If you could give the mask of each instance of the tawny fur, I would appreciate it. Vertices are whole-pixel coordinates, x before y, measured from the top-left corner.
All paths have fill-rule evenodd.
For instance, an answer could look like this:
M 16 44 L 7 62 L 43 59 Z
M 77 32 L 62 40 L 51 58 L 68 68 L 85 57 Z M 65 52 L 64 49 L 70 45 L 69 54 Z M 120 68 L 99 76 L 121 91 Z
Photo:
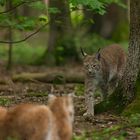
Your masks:
M 54 97 L 49 100 L 49 102 L 48 106 L 43 105 L 27 104 L 23 104 L 12 107 L 7 110 L 4 108 L 0 109 L 0 140 L 7 140 L 7 138 L 14 138 L 18 140 L 70 140 L 72 136 L 72 127 L 74 110 L 73 109 L 73 105 L 71 97 L 67 96 L 63 97 Z
M 7 109 L 4 107 L 0 107 L 0 120 L 3 120 L 5 117 L 7 113 Z
M 101 49 L 102 50 L 97 53 L 92 55 L 86 55 L 84 58 L 84 62 L 85 76 L 85 92 L 87 108 L 87 113 L 94 114 L 93 111 L 94 113 L 93 105 L 94 99 L 92 94 L 96 91 L 97 88 L 101 89 L 102 94 L 104 99 L 107 97 L 109 90 L 110 89 L 114 89 L 117 83 L 118 79 L 120 79 L 122 76 L 126 61 L 126 55 L 124 51 L 121 46 L 117 45 L 118 44 L 114 44 Z

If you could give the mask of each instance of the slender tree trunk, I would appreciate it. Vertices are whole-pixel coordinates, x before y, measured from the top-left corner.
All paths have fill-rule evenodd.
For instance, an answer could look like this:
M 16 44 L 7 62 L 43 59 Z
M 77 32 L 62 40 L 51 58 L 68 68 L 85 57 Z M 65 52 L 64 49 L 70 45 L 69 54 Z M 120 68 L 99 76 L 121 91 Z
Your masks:
M 57 43 L 56 39 L 60 37 L 66 36 L 64 35 L 67 33 L 69 34 L 72 29 L 71 21 L 70 17 L 69 4 L 67 0 L 60 0 L 62 1 L 54 0 L 50 1 L 52 0 L 50 0 L 49 3 L 49 7 L 52 8 L 50 7 L 55 7 L 59 10 L 57 14 L 50 13 L 50 32 L 49 32 L 50 34 L 48 44 L 48 51 L 52 51 L 54 49 L 55 45 L 55 43 Z
M 66 40 L 71 38 L 72 28 L 71 20 L 70 15 L 69 2 L 66 0 L 60 0 L 62 1 L 56 0 L 50 0 L 49 2 L 49 6 L 50 8 L 54 7 L 58 9 L 59 10 L 58 13 L 50 13 L 49 16 L 50 18 L 49 23 L 50 27 L 49 30 L 48 47 L 45 52 L 43 57 L 44 61 L 48 64 L 48 63 L 53 65 L 57 63 L 57 59 L 59 62 L 59 58 L 63 57 L 65 50 L 67 50 L 69 43 L 65 43 L 67 42 Z M 73 49 L 75 47 L 72 45 L 70 46 L 71 50 L 77 51 Z M 64 52 L 58 52 L 61 50 L 59 48 L 60 46 L 63 51 Z
M 50 13 L 49 15 L 50 19 L 49 23 L 50 27 L 49 30 L 48 47 L 45 52 L 43 60 L 44 58 L 47 64 L 48 63 L 52 63 L 53 66 L 56 60 L 55 59 L 54 53 L 55 49 L 57 46 L 59 39 L 63 38 L 63 37 L 66 32 L 66 31 L 70 31 L 67 29 L 71 29 L 71 23 L 69 9 L 68 2 L 65 0 L 57 1 L 59 0 L 50 0 L 49 3 L 49 7 L 51 8 L 55 8 L 53 7 L 57 8 L 58 12 L 59 13 Z M 48 60 L 49 58 L 49 62 Z
M 7 68 L 8 69 L 10 70 L 12 67 L 12 47 L 13 47 L 12 43 L 9 43 L 8 57 L 8 61 Z M 10 26 L 8 32 L 9 32 L 8 35 L 9 41 L 12 41 L 12 30 Z
M 12 50 L 13 44 L 11 44 L 13 43 L 9 43 L 8 57 L 7 69 L 10 70 L 12 67 Z M 12 35 L 13 37 L 12 31 L 12 27 L 10 26 L 8 30 L 8 40 L 11 42 L 12 42 Z M 12 9 L 12 1 L 7 1 L 7 7 L 5 8 L 9 9 Z M 10 14 L 10 19 L 12 19 L 11 15 Z
M 130 0 L 130 38 L 128 52 L 128 56 L 125 71 L 124 69 L 124 74 L 122 78 L 119 82 L 118 86 L 114 92 L 109 98 L 107 102 L 105 101 L 102 102 L 96 106 L 95 107 L 96 112 L 99 112 L 106 111 L 109 109 L 115 110 L 119 112 L 120 112 L 129 104 L 135 99 L 136 95 L 136 80 L 138 79 L 138 75 L 140 71 L 140 29 L 140 15 L 139 17 L 140 9 L 140 1 L 138 0 Z

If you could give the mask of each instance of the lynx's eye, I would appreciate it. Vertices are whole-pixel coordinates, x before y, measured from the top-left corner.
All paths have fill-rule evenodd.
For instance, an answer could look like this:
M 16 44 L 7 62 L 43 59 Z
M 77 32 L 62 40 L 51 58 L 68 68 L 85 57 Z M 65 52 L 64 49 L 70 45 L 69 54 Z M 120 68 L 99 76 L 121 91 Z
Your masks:
M 94 68 L 97 66 L 95 64 L 91 66 Z
M 98 64 L 95 68 L 97 69 L 95 70 L 99 70 L 100 68 L 100 66 Z

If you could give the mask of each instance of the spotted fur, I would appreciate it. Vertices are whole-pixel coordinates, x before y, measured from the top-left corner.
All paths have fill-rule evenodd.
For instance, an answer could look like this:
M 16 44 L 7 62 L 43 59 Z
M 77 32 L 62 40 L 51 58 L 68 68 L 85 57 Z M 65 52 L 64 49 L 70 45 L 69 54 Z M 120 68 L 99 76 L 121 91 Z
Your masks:
M 91 55 L 87 55 L 87 54 L 83 52 L 82 54 L 84 54 L 84 61 L 85 79 L 85 96 L 87 108 L 87 113 L 90 114 L 94 115 L 94 102 L 93 93 L 97 90 L 95 89 L 100 89 L 104 100 L 108 95 L 109 89 L 114 89 L 114 88 L 117 84 L 118 79 L 122 77 L 124 66 L 125 68 L 126 59 L 126 55 L 124 51 L 121 46 L 117 45 L 118 44 L 114 44 L 109 46 L 108 46 L 103 49 L 99 50 L 96 54 Z

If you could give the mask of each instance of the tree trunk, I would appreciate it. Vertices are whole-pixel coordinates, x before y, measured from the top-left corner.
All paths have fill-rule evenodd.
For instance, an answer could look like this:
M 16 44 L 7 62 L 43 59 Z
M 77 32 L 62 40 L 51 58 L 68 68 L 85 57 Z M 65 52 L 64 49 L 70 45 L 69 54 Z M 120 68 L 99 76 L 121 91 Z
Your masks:
M 8 57 L 7 69 L 10 70 L 12 67 L 12 50 L 13 44 L 11 44 L 13 43 L 9 43 Z M 9 27 L 8 32 L 8 40 L 11 42 L 12 42 L 12 38 L 13 34 L 12 31 L 12 27 Z M 12 9 L 12 1 L 7 1 L 7 5 L 6 8 L 8 9 Z M 11 18 L 12 15 L 10 15 L 10 19 L 12 19 L 12 16 Z
M 95 108 L 96 112 L 100 112 L 105 111 L 109 109 L 115 110 L 119 112 L 120 112 L 129 104 L 135 99 L 136 95 L 136 81 L 138 77 L 138 75 L 140 71 L 140 29 L 140 15 L 139 17 L 140 9 L 140 1 L 138 0 L 130 0 L 130 38 L 128 52 L 128 56 L 125 71 L 124 69 L 124 74 L 122 78 L 119 82 L 118 86 L 114 92 L 109 98 L 108 101 L 104 101 L 96 106 Z
M 51 38 L 54 35 L 56 35 L 56 37 L 63 36 L 67 33 L 71 33 L 70 32 L 72 29 L 71 21 L 70 17 L 69 4 L 67 1 L 68 0 L 62 0 L 60 1 L 56 0 L 52 0 L 52 1 L 50 0 L 49 3 L 49 7 L 52 8 L 54 7 L 58 9 L 58 12 L 54 14 L 55 13 L 51 13 L 49 14 L 50 18 L 50 33 L 49 31 L 50 35 L 49 40 L 50 42 L 47 43 L 50 43 L 48 48 L 49 51 L 53 50 L 53 46 L 51 46 L 53 42 L 51 42 Z
M 45 54 L 45 61 L 48 63 L 53 63 L 54 65 L 55 61 L 55 57 L 54 55 L 55 51 L 54 53 L 56 46 L 57 48 L 57 44 L 60 38 L 62 38 L 67 30 L 67 28 L 71 28 L 71 24 L 69 11 L 68 2 L 65 0 L 57 1 L 59 0 L 50 0 L 49 3 L 49 8 L 55 7 L 56 8 L 60 11 L 59 12 L 54 14 L 55 13 L 51 13 L 49 14 L 50 18 L 49 24 L 50 26 L 49 30 L 48 47 L 46 50 L 44 56 Z M 48 60 L 49 57 L 49 62 Z
M 122 81 L 125 91 L 126 91 L 124 95 L 127 99 L 128 103 L 126 103 L 127 105 L 130 101 L 131 102 L 135 95 L 135 85 L 140 69 L 140 29 L 140 15 L 139 17 L 140 9 L 140 1 L 138 0 L 131 0 L 130 3 L 130 38 L 129 47 L 128 52 L 129 50 L 128 57 L 126 68 L 124 72 L 123 81 Z
M 67 49 L 70 49 L 76 52 L 75 46 L 71 45 L 71 42 L 70 44 L 69 39 L 71 39 L 72 27 L 70 15 L 69 4 L 67 0 L 60 0 L 62 1 L 54 0 L 50 0 L 49 2 L 49 6 L 50 8 L 54 7 L 58 9 L 60 11 L 57 13 L 51 13 L 49 14 L 50 18 L 49 25 L 50 23 L 49 34 L 48 43 L 48 47 L 45 52 L 44 54 L 43 61 L 45 61 L 48 65 L 48 63 L 54 65 L 56 63 L 61 63 L 56 61 L 62 61 L 58 59 L 61 59 L 63 56 L 65 51 L 65 55 L 67 58 L 66 53 Z M 64 52 L 61 52 L 62 51 Z

